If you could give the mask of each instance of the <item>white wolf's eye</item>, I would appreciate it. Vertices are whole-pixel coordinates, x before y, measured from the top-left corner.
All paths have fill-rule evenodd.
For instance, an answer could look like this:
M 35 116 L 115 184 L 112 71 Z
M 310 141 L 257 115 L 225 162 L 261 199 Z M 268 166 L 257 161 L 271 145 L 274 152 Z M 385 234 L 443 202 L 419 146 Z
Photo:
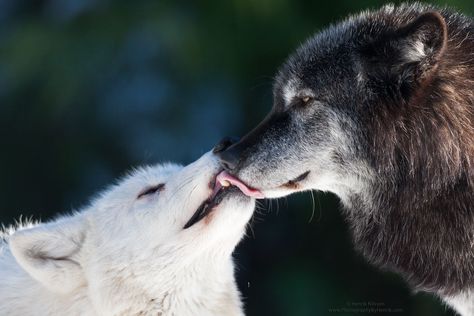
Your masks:
M 156 193 L 156 192 L 161 191 L 163 190 L 165 185 L 164 183 L 162 183 L 152 186 L 146 188 L 138 194 L 137 199 L 138 199 L 144 196 Z

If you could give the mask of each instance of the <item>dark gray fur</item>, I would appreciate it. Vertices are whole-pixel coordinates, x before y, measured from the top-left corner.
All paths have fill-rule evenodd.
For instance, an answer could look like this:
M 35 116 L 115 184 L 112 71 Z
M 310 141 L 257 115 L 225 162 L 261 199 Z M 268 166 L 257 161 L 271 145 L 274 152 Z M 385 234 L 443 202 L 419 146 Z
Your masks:
M 474 25 L 472 19 L 454 11 L 418 4 L 409 4 L 362 13 L 330 27 L 312 37 L 291 55 L 278 72 L 274 87 L 274 107 L 268 116 L 258 127 L 222 153 L 223 163 L 235 174 L 252 186 L 263 189 L 283 186 L 308 170 L 314 182 L 328 167 L 341 184 L 345 212 L 353 234 L 354 244 L 369 261 L 382 268 L 398 272 L 416 289 L 435 292 L 441 295 L 452 295 L 474 286 L 474 193 L 472 181 L 474 177 Z M 283 96 L 285 88 L 292 79 L 297 82 L 295 89 L 313 95 L 308 105 L 296 96 L 288 105 Z M 406 57 L 411 46 L 416 40 L 424 43 L 426 56 L 417 61 Z M 355 181 L 364 190 L 350 186 Z M 353 179 L 346 184 L 343 179 Z

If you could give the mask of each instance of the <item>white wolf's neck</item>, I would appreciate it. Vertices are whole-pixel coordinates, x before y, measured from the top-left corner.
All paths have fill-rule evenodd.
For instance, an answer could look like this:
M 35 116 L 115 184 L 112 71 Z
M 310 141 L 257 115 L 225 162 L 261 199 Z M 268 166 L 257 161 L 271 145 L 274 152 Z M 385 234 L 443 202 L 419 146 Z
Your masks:
M 89 316 L 130 315 L 242 315 L 239 294 L 235 284 L 232 258 L 219 256 L 214 261 L 209 258 L 195 264 L 187 266 L 185 271 L 178 271 L 174 268 L 161 269 L 154 275 L 150 272 L 146 275 L 134 275 L 133 271 L 126 276 L 121 273 L 115 274 L 113 269 L 110 270 L 110 285 L 104 295 L 109 295 L 109 306 L 94 306 L 94 298 L 89 297 L 87 285 L 65 295 L 57 294 L 49 291 L 42 285 L 31 277 L 18 265 L 7 247 L 0 245 L 0 311 L 0 315 L 20 315 L 24 316 L 43 315 L 82 315 Z M 143 287 L 144 277 L 148 286 Z
M 112 315 L 132 315 L 145 309 L 151 315 L 210 315 L 241 315 L 241 306 L 239 294 L 235 284 L 233 263 L 230 256 L 225 258 L 221 256 L 204 256 L 190 264 L 170 263 L 167 267 L 160 264 L 155 275 L 145 261 L 143 267 L 137 266 L 127 272 L 126 276 L 118 270 L 110 269 L 108 273 L 103 270 L 104 275 L 110 275 L 110 284 L 105 284 L 104 290 L 111 292 L 107 300 L 103 299 L 101 301 L 110 304 L 101 308 L 106 311 L 113 311 Z M 137 301 L 137 292 L 140 292 L 139 298 Z M 136 290 L 135 285 L 141 288 Z
M 474 315 L 474 294 L 470 289 L 459 294 L 452 296 L 445 296 L 441 295 L 442 299 L 449 305 L 455 309 L 459 314 L 463 316 Z

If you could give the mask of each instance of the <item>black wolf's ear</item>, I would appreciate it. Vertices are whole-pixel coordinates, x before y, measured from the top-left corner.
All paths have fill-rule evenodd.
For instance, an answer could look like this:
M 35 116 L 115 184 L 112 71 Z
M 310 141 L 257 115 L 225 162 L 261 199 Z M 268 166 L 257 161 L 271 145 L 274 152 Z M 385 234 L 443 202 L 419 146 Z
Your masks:
M 447 44 L 447 27 L 444 18 L 437 12 L 428 12 L 418 16 L 415 20 L 408 24 L 383 37 L 379 40 L 370 44 L 362 51 L 363 55 L 366 59 L 369 70 L 368 76 L 374 78 L 378 81 L 377 86 L 382 83 L 398 85 L 397 89 L 401 93 L 403 97 L 408 97 L 413 88 L 427 79 L 431 78 L 433 73 L 437 68 L 445 52 Z M 393 85 L 390 89 L 393 91 Z
M 401 62 L 412 63 L 419 63 L 420 71 L 427 71 L 436 66 L 445 51 L 447 43 L 447 27 L 444 18 L 437 12 L 429 12 L 423 14 L 409 24 L 404 27 L 400 28 L 397 32 L 395 40 L 400 44 Z
M 84 273 L 80 264 L 81 250 L 86 231 L 85 221 L 79 216 L 75 216 L 70 218 L 64 218 L 55 222 L 38 226 L 28 229 L 19 230 L 9 237 L 8 242 L 12 253 L 19 265 L 33 278 L 38 281 L 50 290 L 59 293 L 67 293 L 84 283 Z

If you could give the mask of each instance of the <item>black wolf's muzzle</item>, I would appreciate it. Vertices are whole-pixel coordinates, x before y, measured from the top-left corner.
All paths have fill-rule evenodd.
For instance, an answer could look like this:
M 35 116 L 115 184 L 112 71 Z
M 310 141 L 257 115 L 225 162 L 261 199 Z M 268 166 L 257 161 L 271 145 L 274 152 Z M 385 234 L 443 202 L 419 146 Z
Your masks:
M 225 137 L 214 147 L 213 152 L 220 160 L 222 166 L 229 171 L 235 170 L 239 162 L 240 158 L 240 151 L 238 146 L 234 146 L 239 142 L 239 138 L 233 137 Z

